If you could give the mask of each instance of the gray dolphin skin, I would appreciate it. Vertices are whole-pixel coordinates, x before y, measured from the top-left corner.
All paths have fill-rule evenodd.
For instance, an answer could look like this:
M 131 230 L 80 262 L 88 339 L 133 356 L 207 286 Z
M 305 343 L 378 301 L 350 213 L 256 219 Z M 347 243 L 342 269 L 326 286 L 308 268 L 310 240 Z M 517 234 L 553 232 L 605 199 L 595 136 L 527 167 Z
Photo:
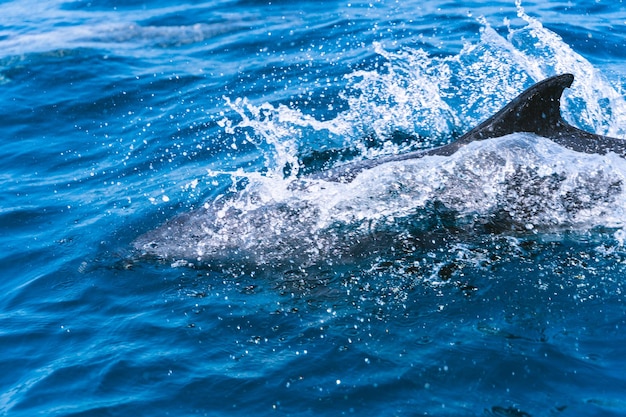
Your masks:
M 358 173 L 366 169 L 389 162 L 420 158 L 434 155 L 449 156 L 464 146 L 474 141 L 499 137 L 514 133 L 531 133 L 547 138 L 564 147 L 578 152 L 601 154 L 612 152 L 626 158 L 626 140 L 599 135 L 579 129 L 569 124 L 562 118 L 560 108 L 560 99 L 565 88 L 570 87 L 574 80 L 573 74 L 563 74 L 548 78 L 530 87 L 514 99 L 498 112 L 452 143 L 432 149 L 388 156 L 377 159 L 345 164 L 316 176 L 330 181 L 351 182 Z
M 529 88 L 494 115 L 452 143 L 437 148 L 342 165 L 307 178 L 344 184 L 337 187 L 312 184 L 300 179 L 290 179 L 288 185 L 296 194 L 276 199 L 262 199 L 265 188 L 244 190 L 238 196 L 219 198 L 192 211 L 178 215 L 161 226 L 138 237 L 132 244 L 143 256 L 199 262 L 214 267 L 237 264 L 269 265 L 276 267 L 310 266 L 325 260 L 337 263 L 375 254 L 380 250 L 406 250 L 405 245 L 427 245 L 440 239 L 453 239 L 462 229 L 473 235 L 478 230 L 529 230 L 536 227 L 575 224 L 596 212 L 590 208 L 609 209 L 620 202 L 611 196 L 615 193 L 623 194 L 621 173 L 601 169 L 577 175 L 573 184 L 567 173 L 539 174 L 523 166 L 513 167 L 514 172 L 507 174 L 497 161 L 493 170 L 478 167 L 478 171 L 500 173 L 499 189 L 492 192 L 483 190 L 480 180 L 474 185 L 454 179 L 465 175 L 462 160 L 456 173 L 452 172 L 430 191 L 426 190 L 420 171 L 398 170 L 399 181 L 391 179 L 363 190 L 363 182 L 350 185 L 359 173 L 386 163 L 432 156 L 449 156 L 471 142 L 518 133 L 535 134 L 571 150 L 584 153 L 626 155 L 626 141 L 593 134 L 571 126 L 561 118 L 560 101 L 563 91 L 573 83 L 573 75 L 565 74 L 546 79 Z M 460 214 L 461 221 L 450 235 L 446 225 L 436 225 L 418 220 L 428 204 L 420 199 L 442 204 L 442 215 L 459 210 L 463 212 L 478 210 L 481 214 L 464 225 L 466 214 Z M 478 165 L 491 162 L 483 153 Z M 319 186 L 320 202 L 313 196 Z M 394 201 L 399 189 L 404 196 Z M 345 199 L 336 195 L 346 190 Z M 443 222 L 455 221 L 453 216 Z M 438 213 L 433 220 L 441 221 Z M 431 160 L 433 166 L 439 161 Z M 378 206 L 386 207 L 380 212 Z

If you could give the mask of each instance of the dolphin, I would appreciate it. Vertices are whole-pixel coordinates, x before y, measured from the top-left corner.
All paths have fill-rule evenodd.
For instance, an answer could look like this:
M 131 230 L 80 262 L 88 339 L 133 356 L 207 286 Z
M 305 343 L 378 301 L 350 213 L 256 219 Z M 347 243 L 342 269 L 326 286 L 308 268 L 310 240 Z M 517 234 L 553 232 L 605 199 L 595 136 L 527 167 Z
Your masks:
M 612 152 L 626 158 L 626 140 L 596 134 L 579 129 L 567 123 L 562 117 L 560 109 L 560 99 L 565 88 L 569 88 L 574 80 L 574 75 L 567 73 L 548 78 L 535 84 L 520 94 L 499 111 L 452 143 L 431 149 L 387 156 L 376 159 L 345 164 L 315 176 L 319 178 L 339 182 L 350 182 L 362 171 L 388 162 L 401 161 L 435 155 L 450 156 L 464 146 L 475 141 L 505 136 L 514 133 L 530 133 L 547 138 L 568 149 L 589 154 L 606 154 Z
M 468 227 L 472 230 L 474 224 L 498 224 L 498 230 L 513 230 L 513 226 L 523 224 L 526 229 L 532 223 L 552 225 L 553 216 L 542 216 L 541 203 L 546 196 L 545 210 L 558 211 L 558 216 L 576 221 L 578 213 L 592 207 L 605 207 L 615 203 L 611 195 L 622 192 L 622 179 L 602 170 L 583 175 L 572 185 L 559 189 L 566 178 L 557 172 L 546 176 L 522 167 L 511 180 L 503 177 L 498 196 L 482 193 L 479 183 L 474 191 L 467 191 L 468 184 L 461 183 L 462 190 L 446 183 L 446 177 L 430 191 L 422 183 L 426 178 L 401 169 L 402 181 L 384 180 L 379 184 L 382 188 L 360 189 L 368 180 L 367 171 L 383 164 L 432 156 L 450 156 L 472 142 L 502 137 L 515 133 L 527 133 L 543 137 L 573 151 L 591 154 L 614 153 L 626 158 L 626 140 L 593 134 L 570 125 L 561 117 L 560 102 L 562 92 L 572 84 L 574 76 L 568 73 L 546 79 L 530 87 L 495 114 L 453 142 L 441 147 L 346 164 L 308 177 L 314 181 L 295 179 L 287 184 L 285 198 L 265 198 L 265 186 L 246 188 L 236 195 L 220 197 L 190 212 L 180 214 L 159 227 L 140 236 L 132 244 L 144 256 L 162 259 L 191 260 L 215 266 L 250 262 L 256 265 L 313 265 L 319 260 L 329 259 L 333 262 L 344 262 L 388 248 L 403 250 L 404 246 L 425 245 L 438 239 L 446 241 L 454 236 L 446 234 L 448 226 L 455 230 L 456 207 L 464 207 L 464 202 L 485 198 L 484 219 L 468 220 Z M 418 201 L 430 192 L 435 193 L 427 203 L 411 206 L 414 197 Z M 394 201 L 398 184 L 402 187 L 403 198 Z M 432 159 L 423 165 L 437 166 L 438 162 Z M 429 204 L 433 205 L 436 215 L 430 217 Z M 516 187 L 515 192 L 508 192 L 508 187 Z M 579 192 L 586 198 L 576 198 Z M 379 206 L 384 207 L 382 212 L 376 211 Z

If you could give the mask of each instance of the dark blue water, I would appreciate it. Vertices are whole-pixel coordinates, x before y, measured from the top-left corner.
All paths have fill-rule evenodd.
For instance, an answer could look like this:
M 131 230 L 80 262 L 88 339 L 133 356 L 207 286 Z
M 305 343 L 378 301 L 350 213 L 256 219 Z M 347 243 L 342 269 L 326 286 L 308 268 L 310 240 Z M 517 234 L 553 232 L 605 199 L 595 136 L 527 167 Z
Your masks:
M 220 1 L 206 2 L 17 1 L 0 4 L 0 117 L 2 128 L 0 186 L 0 414 L 14 416 L 358 415 L 363 416 L 430 415 L 533 416 L 626 415 L 626 336 L 625 271 L 626 162 L 615 155 L 582 155 L 528 134 L 485 142 L 453 156 L 432 158 L 367 174 L 348 184 L 312 183 L 300 190 L 292 182 L 336 164 L 448 143 L 503 106 L 525 88 L 550 75 L 572 71 L 577 79 L 563 102 L 565 118 L 582 129 L 626 138 L 625 74 L 626 8 L 621 2 L 443 2 L 350 2 Z M 183 256 L 142 256 L 132 242 L 175 217 L 226 200 L 223 228 L 210 238 L 199 224 L 190 239 L 175 228 L 160 235 L 166 248 L 182 248 Z M 204 253 L 221 238 L 230 251 Z

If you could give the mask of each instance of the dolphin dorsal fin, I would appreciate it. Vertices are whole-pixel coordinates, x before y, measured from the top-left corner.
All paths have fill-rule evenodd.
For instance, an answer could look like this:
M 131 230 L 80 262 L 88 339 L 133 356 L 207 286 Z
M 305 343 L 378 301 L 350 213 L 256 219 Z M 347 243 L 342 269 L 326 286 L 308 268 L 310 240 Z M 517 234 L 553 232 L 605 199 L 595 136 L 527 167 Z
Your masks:
M 554 133 L 569 127 L 562 119 L 560 109 L 560 99 L 564 89 L 570 87 L 574 79 L 573 74 L 562 74 L 544 80 L 527 89 L 494 115 L 461 137 L 458 141 L 463 145 L 472 141 L 498 137 L 517 132 L 533 133 L 545 137 L 553 137 Z
M 560 101 L 564 89 L 570 87 L 574 79 L 574 75 L 566 73 L 543 80 L 527 89 L 494 115 L 455 141 L 440 147 L 397 155 L 392 155 L 374 160 L 368 160 L 341 166 L 323 176 L 326 180 L 349 182 L 363 170 L 385 163 L 420 158 L 427 156 L 450 156 L 467 144 L 474 141 L 499 137 L 515 133 L 531 133 L 547 138 L 564 147 L 577 152 L 601 154 L 612 152 L 626 158 L 626 140 L 596 134 L 582 130 L 567 123 L 561 116 Z

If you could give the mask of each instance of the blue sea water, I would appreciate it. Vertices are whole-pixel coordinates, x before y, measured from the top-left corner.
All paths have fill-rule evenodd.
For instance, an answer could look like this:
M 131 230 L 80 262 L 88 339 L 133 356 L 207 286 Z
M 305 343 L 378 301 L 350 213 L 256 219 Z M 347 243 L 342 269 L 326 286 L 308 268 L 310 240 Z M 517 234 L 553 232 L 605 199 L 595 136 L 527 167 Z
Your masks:
M 0 112 L 1 116 L 0 227 L 0 414 L 14 416 L 358 415 L 363 416 L 427 415 L 530 416 L 626 415 L 625 193 L 626 163 L 618 156 L 581 155 L 527 134 L 486 142 L 451 157 L 428 158 L 391 169 L 383 168 L 351 185 L 314 183 L 304 191 L 293 189 L 293 182 L 337 164 L 448 143 L 496 111 L 525 88 L 550 75 L 571 71 L 577 79 L 564 100 L 564 118 L 583 129 L 626 139 L 626 6 L 620 1 L 375 2 L 251 1 L 182 2 L 19 0 L 0 3 Z M 157 229 L 170 219 L 231 197 L 236 213 L 211 241 L 180 236 L 177 228 Z M 155 228 L 166 247 L 183 247 L 191 256 L 143 256 L 133 243 Z M 225 252 L 215 264 L 198 255 L 226 234 L 251 252 Z M 514 227 L 489 228 L 484 220 L 503 213 Z M 284 214 L 296 207 L 295 222 Z

